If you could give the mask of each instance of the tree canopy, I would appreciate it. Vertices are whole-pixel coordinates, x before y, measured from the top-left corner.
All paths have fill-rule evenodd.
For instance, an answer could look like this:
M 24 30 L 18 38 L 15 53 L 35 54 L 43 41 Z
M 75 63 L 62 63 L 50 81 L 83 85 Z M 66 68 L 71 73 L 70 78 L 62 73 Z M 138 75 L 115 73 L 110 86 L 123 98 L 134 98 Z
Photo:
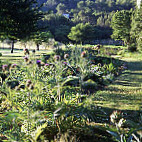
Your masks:
M 94 0 L 0 0 L 0 39 L 4 39 L 8 38 L 12 40 L 14 46 L 14 41 L 19 40 L 25 41 L 30 39 L 36 37 L 34 34 L 38 35 L 37 41 L 42 40 L 39 37 L 39 35 L 44 38 L 43 34 L 38 34 L 38 31 L 47 33 L 50 31 L 53 36 L 56 40 L 60 42 L 67 43 L 71 40 L 77 42 L 85 41 L 89 42 L 97 39 L 109 39 L 112 33 L 112 29 L 114 30 L 113 34 L 113 38 L 125 41 L 127 43 L 129 39 L 130 35 L 131 20 L 130 17 L 131 13 L 127 12 L 132 8 L 134 9 L 136 2 L 135 0 Z M 73 31 L 70 33 L 72 27 L 77 27 L 78 23 L 90 24 L 89 28 L 91 35 L 85 34 L 81 34 L 83 39 L 79 40 L 79 33 L 85 32 L 80 29 L 78 33 L 78 41 L 73 39 L 73 36 L 71 38 L 71 34 L 73 34 Z M 43 13 L 39 10 L 46 11 L 46 16 L 40 21 Z M 115 30 L 119 27 L 113 27 L 120 22 L 120 26 L 118 30 Z M 39 25 L 43 26 L 46 29 L 39 30 Z M 45 2 L 44 7 L 41 8 L 39 5 Z M 63 16 L 68 14 L 68 18 Z M 121 10 L 122 10 L 118 15 L 117 13 Z M 116 12 L 115 16 L 112 15 Z M 112 22 L 112 27 L 110 26 Z M 75 32 L 74 36 L 76 36 Z M 114 20 L 112 19 L 117 18 Z
M 42 12 L 40 12 L 40 7 L 37 6 L 37 4 L 36 0 L 1 0 L 0 3 L 0 37 L 3 38 L 7 38 L 13 41 L 13 44 L 11 52 L 13 52 L 14 44 L 14 40 L 28 40 L 32 34 L 33 35 L 36 32 L 38 31 L 38 22 L 42 16 Z
M 141 51 L 142 49 L 142 3 L 140 7 L 141 8 L 136 9 L 132 17 L 132 21 L 131 26 L 132 27 L 131 30 L 131 35 L 134 39 L 135 38 L 137 45 L 137 46 Z
M 81 43 L 88 42 L 92 40 L 93 37 L 94 39 L 94 30 L 92 26 L 88 23 L 84 24 L 82 23 L 77 24 L 74 28 L 73 26 L 71 29 L 71 31 L 68 36 L 70 40 L 71 39 L 73 41 L 77 42 L 76 43 L 80 42 Z
M 117 11 L 114 15 L 112 19 L 111 25 L 113 30 L 112 38 L 116 39 L 117 40 L 122 40 L 128 45 L 130 41 L 130 37 L 131 23 L 131 13 L 132 15 L 131 11 L 125 10 L 121 10 L 123 11 Z
M 88 23 L 95 27 L 96 31 L 95 33 L 97 33 L 95 36 L 96 39 L 109 39 L 112 33 L 111 22 L 112 16 L 113 16 L 115 12 L 122 10 L 130 10 L 130 9 L 135 7 L 136 3 L 136 1 L 134 0 L 109 0 L 43 0 L 41 1 L 45 1 L 45 6 L 44 8 L 48 11 L 52 12 L 53 16 L 55 14 L 57 17 L 57 14 L 64 15 L 64 14 L 68 14 L 69 16 L 68 22 L 69 26 L 63 23 L 62 25 L 57 26 L 58 21 L 59 22 L 58 18 L 54 19 L 54 24 L 52 19 L 52 25 L 50 24 L 49 28 L 52 29 L 51 33 L 53 34 L 57 41 L 64 42 L 64 39 L 68 40 L 68 38 L 67 37 L 62 39 L 63 38 L 58 38 L 57 35 L 61 37 L 59 33 L 64 37 L 66 37 L 62 35 L 66 35 L 67 32 L 60 32 L 60 29 L 68 29 L 67 31 L 73 26 L 74 26 L 80 23 Z M 46 15 L 48 16 L 46 17 L 51 17 L 51 13 Z M 51 27 L 55 27 L 56 28 L 51 28 Z M 100 30 L 101 28 L 101 32 Z M 106 32 L 107 30 L 107 34 Z

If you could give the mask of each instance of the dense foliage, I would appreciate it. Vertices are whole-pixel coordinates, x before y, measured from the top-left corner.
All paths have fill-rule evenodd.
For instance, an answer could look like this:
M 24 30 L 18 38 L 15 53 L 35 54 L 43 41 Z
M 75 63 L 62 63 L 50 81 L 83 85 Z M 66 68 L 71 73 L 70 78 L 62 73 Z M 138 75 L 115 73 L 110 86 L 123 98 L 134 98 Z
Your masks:
M 138 48 L 141 52 L 142 46 L 142 42 L 141 38 L 142 32 L 142 17 L 141 13 L 142 9 L 142 5 L 141 4 L 140 8 L 136 8 L 135 10 L 124 10 L 118 11 L 114 14 L 112 19 L 111 24 L 113 31 L 112 38 L 116 39 L 117 40 L 123 40 L 126 45 L 128 46 L 128 50 L 131 51 L 136 51 Z
M 140 7 L 140 8 L 135 10 L 133 16 L 132 17 L 132 21 L 131 25 L 132 29 L 131 30 L 131 34 L 132 36 L 135 40 L 136 45 L 139 50 L 142 50 L 142 23 L 141 25 L 142 21 L 142 3 Z
M 71 0 L 73 1 L 67 0 L 50 0 L 44 1 L 44 0 L 41 2 L 45 2 L 45 4 L 43 8 L 43 11 L 48 11 L 47 13 L 47 17 L 45 18 L 45 22 L 47 19 L 47 26 L 52 30 L 51 32 L 58 41 L 63 42 L 69 42 L 68 35 L 70 31 L 71 27 L 75 26 L 80 23 L 87 23 L 91 24 L 96 32 L 94 34 L 94 39 L 108 39 L 112 33 L 112 30 L 110 26 L 111 20 L 114 13 L 118 10 L 124 10 L 122 9 L 129 10 L 135 7 L 136 0 L 125 1 L 127 0 L 119 0 L 113 1 L 115 0 L 81 0 L 83 1 L 77 0 Z M 54 24 L 53 21 L 53 14 L 56 14 L 56 20 L 54 17 Z M 59 21 L 59 17 L 61 19 L 62 16 L 62 25 Z M 64 17 L 64 23 L 63 21 L 63 17 L 66 16 L 66 20 Z M 57 25 L 58 21 L 60 24 L 59 25 L 58 27 Z M 60 34 L 61 36 L 63 38 L 60 38 Z M 67 23 L 69 24 L 67 26 L 66 22 Z M 56 33 L 55 29 L 56 30 L 58 31 Z
M 116 60 L 108 58 L 96 57 L 96 52 L 90 49 L 88 52 L 82 49 L 74 48 L 73 50 L 70 48 L 65 52 L 60 49 L 55 50 L 55 56 L 44 55 L 43 57 L 36 60 L 34 52 L 31 54 L 28 49 L 23 50 L 25 55 L 24 59 L 17 64 L 6 63 L 1 66 L 0 72 L 1 82 L 0 101 L 1 105 L 0 110 L 1 114 L 0 123 L 0 131 L 2 135 L 0 136 L 0 140 L 17 141 L 27 141 L 27 140 L 35 142 L 37 141 L 61 139 L 61 135 L 62 137 L 65 132 L 70 132 L 74 138 L 82 140 L 82 136 L 81 138 L 80 135 L 86 135 L 93 136 L 93 131 L 89 127 L 87 123 L 92 122 L 100 122 L 101 120 L 100 115 L 106 115 L 103 111 L 94 106 L 90 105 L 85 98 L 86 98 L 95 91 L 112 81 L 112 79 L 120 73 L 125 67 L 122 63 Z M 102 141 L 105 139 L 101 137 Z M 89 129 L 89 133 L 87 132 Z
M 112 38 L 119 40 L 123 40 L 126 45 L 129 45 L 130 41 L 130 37 L 131 25 L 131 13 L 133 12 L 129 11 L 123 10 L 121 11 L 117 11 L 114 15 L 112 19 L 111 24 L 113 31 Z
M 21 0 L 23 1 L 15 0 L 10 0 L 4 1 L 6 0 L 1 0 L 0 3 L 0 38 L 3 39 L 8 39 L 12 40 L 12 48 L 11 53 L 13 53 L 14 44 L 15 40 L 22 40 L 26 41 L 29 40 L 32 35 L 34 35 L 34 33 L 38 31 L 38 22 L 41 18 L 42 17 L 42 13 L 38 10 L 40 10 L 40 7 L 37 6 L 37 4 L 36 0 Z
M 36 44 L 39 50 L 39 46 L 42 42 L 46 42 L 49 40 L 45 40 L 45 38 L 49 39 L 51 37 L 60 42 L 65 43 L 72 42 L 93 43 L 94 40 L 106 39 L 110 38 L 112 33 L 112 29 L 114 30 L 113 34 L 113 38 L 119 40 L 124 40 L 131 50 L 131 45 L 135 43 L 135 38 L 129 38 L 131 23 L 130 25 L 132 9 L 129 14 L 129 11 L 131 8 L 134 9 L 136 1 L 134 0 L 129 1 L 121 0 L 112 1 L 104 0 L 86 0 L 80 1 L 76 0 L 72 1 L 68 0 L 60 1 L 55 0 L 49 1 L 51 0 L 45 1 L 46 0 L 40 1 L 15 1 L 17 0 L 8 2 L 1 1 L 1 9 L 0 13 L 1 21 L 0 30 L 1 28 L 1 39 L 9 38 L 12 42 L 12 53 L 13 51 L 14 43 L 17 40 L 22 40 L 26 41 L 32 39 Z M 76 39 L 71 38 L 71 34 L 72 35 L 76 34 L 70 29 L 75 29 L 80 23 L 89 25 L 90 30 L 90 34 L 82 33 L 86 30 L 84 29 L 80 36 L 81 40 L 76 38 Z M 113 23 L 110 27 L 111 22 L 116 20 L 115 16 L 113 17 L 114 13 L 123 13 L 121 12 L 116 12 L 116 11 L 124 10 L 122 12 L 128 15 L 121 15 L 121 19 L 117 20 L 117 23 L 121 24 L 121 28 L 118 29 L 116 34 L 114 34 L 116 30 Z M 41 19 L 42 12 L 41 14 L 40 8 L 43 11 L 45 16 Z M 115 35 L 120 34 L 118 37 Z M 38 34 L 41 32 L 43 34 Z M 41 3 L 43 6 L 41 7 Z M 13 7 L 12 9 L 11 4 Z M 139 47 L 139 41 L 138 44 Z M 123 29 L 122 27 L 123 24 Z
M 85 43 L 85 40 L 87 42 L 92 41 L 95 37 L 95 32 L 93 27 L 88 23 L 85 24 L 82 23 L 78 24 L 74 27 L 71 28 L 71 31 L 68 36 L 72 41 L 76 41 L 77 44 L 78 42 L 81 43 Z

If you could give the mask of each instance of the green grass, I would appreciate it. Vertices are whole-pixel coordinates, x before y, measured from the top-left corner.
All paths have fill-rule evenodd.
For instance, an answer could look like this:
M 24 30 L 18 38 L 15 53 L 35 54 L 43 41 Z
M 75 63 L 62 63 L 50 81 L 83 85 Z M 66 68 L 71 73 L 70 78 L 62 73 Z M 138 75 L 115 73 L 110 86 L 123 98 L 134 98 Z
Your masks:
M 126 57 L 120 58 L 124 61 L 125 61 L 128 67 L 128 69 L 126 70 L 118 77 L 116 79 L 113 83 L 108 86 L 102 91 L 98 91 L 92 98 L 95 104 L 96 104 L 99 106 L 105 107 L 113 109 L 128 110 L 139 110 L 142 106 L 142 55 L 138 53 L 128 53 L 124 56 Z
M 126 49 L 128 47 L 123 46 L 119 46 L 111 45 L 102 45 L 105 47 L 113 48 L 117 48 Z
M 23 50 L 20 49 L 14 50 L 14 53 L 10 53 L 10 49 L 0 49 L 0 53 L 2 53 L 2 57 L 1 55 L 0 60 L 4 61 L 9 60 L 12 62 L 16 62 L 14 61 L 19 62 L 17 61 L 22 60 L 25 55 L 24 56 Z M 36 51 L 35 56 L 36 54 L 36 57 L 37 59 L 40 55 L 45 54 L 50 54 L 54 51 L 50 50 L 39 50 L 41 51 Z M 32 54 L 32 51 L 30 51 L 30 54 Z
M 124 58 L 127 62 L 127 60 L 130 61 L 128 60 L 132 61 L 135 60 L 133 61 L 139 60 L 137 61 L 142 60 L 142 52 L 137 52 L 133 53 L 129 52 L 125 52 L 124 56 L 123 54 L 123 60 Z

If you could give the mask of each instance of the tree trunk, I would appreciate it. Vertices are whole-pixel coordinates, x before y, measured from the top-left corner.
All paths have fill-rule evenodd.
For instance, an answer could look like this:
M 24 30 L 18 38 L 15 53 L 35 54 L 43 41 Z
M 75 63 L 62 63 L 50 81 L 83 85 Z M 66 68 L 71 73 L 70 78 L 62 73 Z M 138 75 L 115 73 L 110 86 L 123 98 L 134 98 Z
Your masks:
M 14 47 L 14 41 L 13 39 L 11 49 L 11 53 L 13 53 Z
M 39 51 L 39 44 L 37 44 L 37 51 Z

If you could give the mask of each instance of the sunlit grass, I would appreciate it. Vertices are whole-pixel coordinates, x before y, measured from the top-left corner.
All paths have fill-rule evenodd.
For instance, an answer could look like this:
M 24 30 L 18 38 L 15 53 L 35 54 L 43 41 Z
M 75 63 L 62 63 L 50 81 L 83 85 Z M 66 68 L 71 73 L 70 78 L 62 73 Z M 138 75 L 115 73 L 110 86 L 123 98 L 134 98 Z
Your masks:
M 114 48 L 118 48 L 125 49 L 128 47 L 119 45 L 118 46 L 112 45 L 104 45 L 104 47 Z
M 136 51 L 138 52 L 133 53 L 129 52 L 125 52 L 124 56 L 123 54 L 123 59 L 127 61 L 127 60 L 130 61 L 142 60 L 142 52 Z
M 23 52 L 24 51 L 20 49 L 18 50 L 14 50 L 14 53 L 12 53 L 11 54 L 10 49 L 0 49 L 0 53 L 2 53 L 2 57 L 1 55 L 0 60 L 5 61 L 10 60 L 12 62 L 18 62 L 19 60 L 23 60 L 24 55 L 25 56 Z M 54 52 L 51 50 L 39 50 L 41 51 L 36 51 L 35 56 L 36 58 L 40 58 L 38 57 L 44 54 L 51 54 Z M 33 54 L 31 50 L 30 53 L 31 54 Z
M 125 71 L 118 77 L 116 79 L 113 83 L 108 86 L 102 91 L 99 91 L 91 98 L 95 101 L 93 102 L 99 106 L 116 109 L 127 110 L 139 110 L 142 106 L 142 56 L 140 53 L 136 52 L 137 53 L 126 53 L 122 60 L 126 61 L 127 67 L 128 65 L 128 70 Z

